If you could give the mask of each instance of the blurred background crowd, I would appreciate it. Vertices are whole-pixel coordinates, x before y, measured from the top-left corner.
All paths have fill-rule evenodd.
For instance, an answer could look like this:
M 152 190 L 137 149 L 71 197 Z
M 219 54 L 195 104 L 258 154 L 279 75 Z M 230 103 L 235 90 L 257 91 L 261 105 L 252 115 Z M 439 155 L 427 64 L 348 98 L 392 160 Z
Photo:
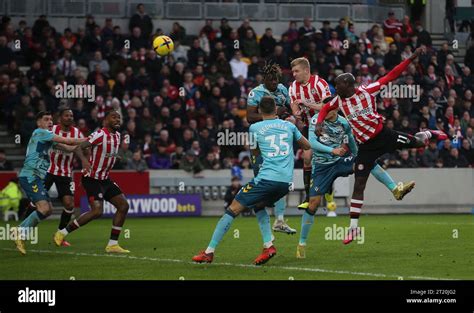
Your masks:
M 405 150 L 379 159 L 383 167 L 472 167 L 474 163 L 474 110 L 472 93 L 474 89 L 474 45 L 468 49 L 462 66 L 455 62 L 451 47 L 446 43 L 439 49 L 433 49 L 430 35 L 419 22 L 413 23 L 407 16 L 400 22 L 390 12 L 383 24 L 375 24 L 364 32 L 356 33 L 354 21 L 342 19 L 337 23 L 325 21 L 320 28 L 314 27 L 310 19 L 290 22 L 287 31 L 275 35 L 270 27 L 260 34 L 255 33 L 250 20 L 243 20 L 239 28 L 232 28 L 226 19 L 205 21 L 198 36 L 190 36 L 180 22 L 175 22 L 170 36 L 176 45 L 173 54 L 159 58 L 151 48 L 152 38 L 163 33 L 147 14 L 142 6 L 138 5 L 136 14 L 130 19 L 128 30 L 115 25 L 112 19 L 106 19 L 104 25 L 98 25 L 93 16 L 88 16 L 83 27 L 76 29 L 57 29 L 42 15 L 31 26 L 22 20 L 15 26 L 8 17 L 3 17 L 0 24 L 0 88 L 1 120 L 12 130 L 27 139 L 36 127 L 35 113 L 42 110 L 56 112 L 61 105 L 68 105 L 73 109 L 76 125 L 86 136 L 99 127 L 106 111 L 118 110 L 123 117 L 123 135 L 130 139 L 122 144 L 116 168 L 138 170 L 179 168 L 196 173 L 203 169 L 246 168 L 250 167 L 248 146 L 219 146 L 217 139 L 219 131 L 246 132 L 249 125 L 246 119 L 246 99 L 250 89 L 262 83 L 261 67 L 269 61 L 279 64 L 283 73 L 282 83 L 288 86 L 292 79 L 290 61 L 305 56 L 310 62 L 312 72 L 322 77 L 332 86 L 335 77 L 342 72 L 352 72 L 360 84 L 367 84 L 377 80 L 399 63 L 410 56 L 416 47 L 426 46 L 427 53 L 414 62 L 398 80 L 398 84 L 420 86 L 421 95 L 418 102 L 406 98 L 386 97 L 378 99 L 378 111 L 385 116 L 388 127 L 412 134 L 424 128 L 444 130 L 451 138 L 441 142 L 432 141 L 426 149 Z M 79 99 L 67 100 L 56 97 L 55 86 L 66 83 L 76 85 L 95 84 L 95 100 Z M 8 157 L 0 150 L 0 170 L 8 168 Z M 302 153 L 297 151 L 296 167 L 302 167 Z M 19 67 L 29 67 L 25 72 Z

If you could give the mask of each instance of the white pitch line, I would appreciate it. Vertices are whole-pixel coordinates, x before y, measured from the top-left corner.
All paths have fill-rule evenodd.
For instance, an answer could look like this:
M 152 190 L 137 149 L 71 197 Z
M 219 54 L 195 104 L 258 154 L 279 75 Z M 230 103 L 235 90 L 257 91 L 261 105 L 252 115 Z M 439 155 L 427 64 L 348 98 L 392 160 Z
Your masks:
M 294 271 L 314 272 L 338 274 L 376 277 L 387 278 L 394 278 L 399 279 L 400 277 L 404 279 L 429 280 L 458 280 L 456 279 L 451 279 L 435 277 L 415 276 L 408 276 L 389 274 L 377 273 L 357 272 L 341 270 L 335 270 L 316 268 L 295 267 L 289 266 L 259 266 L 248 264 L 243 264 L 223 262 L 215 262 L 211 265 L 224 266 L 229 266 L 238 267 L 259 269 L 263 268 L 268 269 L 274 269 Z M 29 250 L 26 252 L 60 254 L 78 256 L 101 257 L 107 257 L 146 261 L 177 263 L 189 264 L 199 266 L 199 265 L 194 262 L 176 259 L 157 258 L 149 257 L 140 257 L 127 255 L 107 254 L 86 253 L 78 252 L 43 250 Z M 3 248 L 4 251 L 17 251 L 16 249 L 8 248 Z

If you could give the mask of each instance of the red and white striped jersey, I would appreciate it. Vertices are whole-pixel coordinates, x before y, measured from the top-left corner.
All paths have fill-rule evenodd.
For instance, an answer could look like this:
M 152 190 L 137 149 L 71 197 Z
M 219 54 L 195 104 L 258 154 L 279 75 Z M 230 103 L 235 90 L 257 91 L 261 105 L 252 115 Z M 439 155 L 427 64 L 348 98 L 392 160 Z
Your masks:
M 329 111 L 338 107 L 343 113 L 350 125 L 353 133 L 356 139 L 359 143 L 363 143 L 376 136 L 382 130 L 384 117 L 378 114 L 377 111 L 376 97 L 380 90 L 381 85 L 378 81 L 366 86 L 358 86 L 354 95 L 348 98 L 343 98 L 336 96 L 329 104 Z
M 48 169 L 48 173 L 58 176 L 72 177 L 72 164 L 74 156 L 74 153 L 71 152 L 67 152 L 57 149 L 52 148 L 49 153 L 50 159 L 50 165 Z M 60 125 L 53 125 L 52 132 L 56 135 L 69 138 L 84 138 L 84 136 L 78 128 L 71 126 L 68 131 L 62 131 Z
M 316 104 L 321 103 L 322 105 L 322 100 L 331 95 L 328 84 L 325 80 L 321 78 L 317 75 L 311 75 L 309 80 L 306 84 L 302 84 L 296 81 L 293 81 L 289 88 L 289 94 L 292 102 L 297 100 L 301 100 L 305 104 Z M 303 110 L 303 119 L 306 126 L 309 126 L 309 122 L 316 111 L 305 106 L 300 108 Z
M 90 173 L 86 173 L 83 175 L 100 180 L 104 180 L 108 178 L 110 171 L 113 167 L 116 161 L 121 141 L 121 137 L 119 132 L 111 133 L 105 128 L 103 128 L 96 131 L 90 135 L 88 140 L 92 147 L 90 158 L 91 169 Z

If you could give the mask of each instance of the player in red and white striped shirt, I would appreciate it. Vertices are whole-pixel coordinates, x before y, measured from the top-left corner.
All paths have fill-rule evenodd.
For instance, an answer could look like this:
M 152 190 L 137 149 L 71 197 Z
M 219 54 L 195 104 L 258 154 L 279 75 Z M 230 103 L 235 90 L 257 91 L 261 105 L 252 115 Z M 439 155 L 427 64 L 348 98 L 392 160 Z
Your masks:
M 74 195 L 75 187 L 72 178 L 72 164 L 74 156 L 74 152 L 68 152 L 53 148 L 49 151 L 50 159 L 50 166 L 47 172 L 44 183 L 46 190 L 49 190 L 54 183 L 58 192 L 58 198 L 62 203 L 64 207 L 59 224 L 58 229 L 62 229 L 69 223 L 71 215 L 74 213 Z M 66 106 L 59 109 L 59 124 L 53 125 L 52 132 L 56 135 L 68 138 L 84 138 L 83 134 L 76 127 L 72 126 L 74 122 L 74 118 L 72 110 Z M 62 245 L 67 246 L 71 245 L 65 240 Z
M 303 135 L 308 138 L 309 123 L 316 112 L 322 108 L 322 100 L 331 96 L 328 84 L 325 80 L 317 75 L 311 75 L 309 61 L 305 58 L 301 57 L 294 60 L 291 63 L 292 72 L 295 79 L 289 88 L 289 93 L 291 100 L 291 106 L 293 113 L 297 119 L 302 120 L 304 124 L 302 131 Z M 305 189 L 305 200 L 297 207 L 305 211 L 309 206 L 309 191 L 311 179 L 312 165 L 312 150 L 306 150 L 303 154 L 304 160 L 303 177 Z M 332 193 L 325 195 L 327 202 L 333 202 Z
M 415 136 L 389 129 L 383 123 L 383 117 L 377 113 L 376 97 L 380 91 L 381 87 L 398 78 L 411 62 L 423 52 L 423 48 L 418 48 L 411 57 L 402 62 L 386 75 L 368 86 L 355 87 L 355 78 L 351 73 L 340 74 L 335 80 L 337 96 L 324 105 L 319 114 L 316 126 L 316 131 L 320 136 L 322 129 L 322 125 L 329 111 L 339 108 L 343 113 L 350 125 L 353 133 L 359 145 L 359 151 L 355 161 L 355 181 L 350 210 L 351 221 L 349 234 L 343 242 L 349 244 L 358 233 L 358 220 L 363 203 L 365 186 L 369 175 L 374 166 L 377 159 L 384 154 L 393 152 L 398 149 L 423 147 L 432 136 L 442 139 L 448 138 L 443 132 L 430 130 L 419 132 Z M 413 181 L 406 184 L 400 183 L 395 193 L 396 199 L 400 200 L 413 189 L 415 183 Z
M 105 251 L 111 253 L 130 253 L 118 245 L 118 239 L 128 211 L 129 207 L 127 200 L 118 185 L 109 178 L 109 174 L 116 161 L 121 141 L 119 130 L 121 126 L 121 117 L 119 113 L 115 111 L 109 111 L 106 115 L 104 121 L 105 126 L 90 135 L 88 140 L 80 145 L 83 149 L 91 147 L 91 152 L 89 161 L 91 165 L 83 170 L 82 184 L 87 194 L 91 210 L 83 214 L 72 222 L 65 228 L 55 233 L 54 240 L 56 245 L 60 246 L 66 235 L 93 220 L 101 216 L 103 211 L 103 201 L 106 200 L 115 206 L 117 210 L 114 216 L 110 239 Z M 82 154 L 82 159 L 86 158 Z

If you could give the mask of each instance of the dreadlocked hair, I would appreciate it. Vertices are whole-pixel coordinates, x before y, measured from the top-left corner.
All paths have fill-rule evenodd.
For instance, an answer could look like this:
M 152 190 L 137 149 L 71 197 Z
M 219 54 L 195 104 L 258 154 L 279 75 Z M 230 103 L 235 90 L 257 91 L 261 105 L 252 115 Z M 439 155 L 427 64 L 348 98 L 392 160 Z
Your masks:
M 271 63 L 269 62 L 267 63 L 266 63 L 262 70 L 264 78 L 265 79 L 274 79 L 278 81 L 280 81 L 282 74 L 281 69 L 279 65 L 275 63 Z

